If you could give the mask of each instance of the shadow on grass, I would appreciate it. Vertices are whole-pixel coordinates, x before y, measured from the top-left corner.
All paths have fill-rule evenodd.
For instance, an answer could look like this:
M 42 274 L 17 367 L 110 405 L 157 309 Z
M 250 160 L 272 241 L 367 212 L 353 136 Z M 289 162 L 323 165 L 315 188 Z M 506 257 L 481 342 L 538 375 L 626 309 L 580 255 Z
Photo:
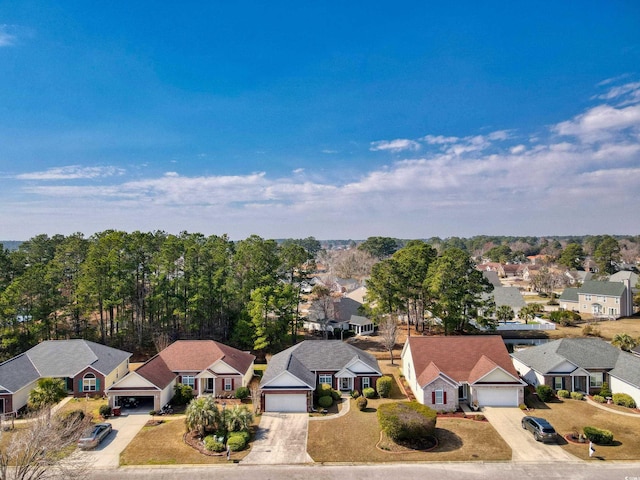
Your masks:
M 433 451 L 440 452 L 449 452 L 461 449 L 463 446 L 463 442 L 461 438 L 456 434 L 451 431 L 439 428 L 436 428 L 436 436 L 438 440 L 439 444 L 437 448 Z

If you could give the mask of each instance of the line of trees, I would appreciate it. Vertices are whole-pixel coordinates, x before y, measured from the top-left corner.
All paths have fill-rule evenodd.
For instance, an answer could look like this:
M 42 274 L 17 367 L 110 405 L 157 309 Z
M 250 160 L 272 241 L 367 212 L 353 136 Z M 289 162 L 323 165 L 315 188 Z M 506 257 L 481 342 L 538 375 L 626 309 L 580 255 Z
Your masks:
M 0 359 L 10 358 L 43 340 L 71 338 L 85 338 L 134 352 L 154 351 L 153 339 L 214 338 L 245 349 L 277 349 L 286 343 L 295 341 L 299 319 L 300 279 L 309 268 L 321 245 L 313 237 L 279 242 L 255 236 L 234 243 L 225 236 L 207 236 L 185 232 L 178 235 L 156 232 L 149 233 L 108 230 L 86 238 L 80 232 L 69 236 L 39 235 L 23 243 L 13 252 L 0 247 Z M 274 316 L 280 320 L 265 328 L 264 320 Z

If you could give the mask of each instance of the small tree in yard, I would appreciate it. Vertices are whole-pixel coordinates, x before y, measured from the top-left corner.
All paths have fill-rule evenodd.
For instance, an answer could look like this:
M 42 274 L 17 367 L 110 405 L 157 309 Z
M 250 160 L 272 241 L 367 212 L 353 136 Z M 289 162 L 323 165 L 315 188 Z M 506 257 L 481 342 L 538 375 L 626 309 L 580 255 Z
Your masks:
M 28 421 L 23 428 L 17 429 L 10 434 L 0 431 L 0 480 L 33 480 L 90 478 L 89 470 L 91 465 L 87 456 L 67 456 L 74 451 L 76 442 L 84 430 L 90 426 L 90 419 L 83 415 L 55 415 L 49 418 L 47 410 L 34 412 L 33 418 Z M 2 442 L 2 435 L 10 435 L 10 439 Z
M 53 378 L 42 378 L 37 381 L 36 387 L 30 392 L 29 397 L 28 404 L 31 409 L 38 410 L 45 410 L 49 416 L 51 407 L 66 397 L 67 393 L 63 379 Z
M 390 395 L 393 383 L 392 378 L 388 376 L 384 376 L 379 378 L 376 382 L 376 389 L 381 398 L 388 398 Z
M 551 387 L 547 385 L 541 384 L 536 387 L 536 392 L 539 399 L 543 402 L 547 402 L 553 398 L 553 391 Z
M 383 343 L 385 347 L 388 351 L 390 355 L 391 364 L 394 365 L 394 361 L 393 350 L 396 344 L 398 336 L 398 326 L 396 320 L 390 315 L 386 315 L 380 322 L 378 326 L 378 332 L 382 339 Z
M 398 402 L 382 404 L 378 408 L 378 418 L 381 428 L 389 438 L 396 442 L 419 440 L 434 436 L 436 427 L 437 412 L 426 406 L 414 401 L 412 402 Z
M 217 406 L 213 397 L 209 396 L 204 396 L 192 400 L 187 407 L 185 413 L 186 416 L 185 421 L 187 428 L 190 432 L 196 432 L 200 437 L 204 437 L 207 431 L 214 431 L 219 427 L 221 420 L 221 416 Z

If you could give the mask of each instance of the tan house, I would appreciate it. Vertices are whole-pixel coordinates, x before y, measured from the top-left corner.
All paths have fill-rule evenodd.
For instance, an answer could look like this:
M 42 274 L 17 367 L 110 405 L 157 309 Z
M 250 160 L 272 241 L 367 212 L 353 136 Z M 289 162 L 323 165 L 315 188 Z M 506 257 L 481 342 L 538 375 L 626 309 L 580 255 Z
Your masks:
M 590 314 L 599 317 L 619 318 L 625 316 L 633 315 L 633 310 L 631 290 L 629 286 L 629 282 L 593 281 L 585 281 L 581 287 L 575 288 L 566 288 L 559 299 L 560 307 L 565 310 L 575 311 L 581 314 Z

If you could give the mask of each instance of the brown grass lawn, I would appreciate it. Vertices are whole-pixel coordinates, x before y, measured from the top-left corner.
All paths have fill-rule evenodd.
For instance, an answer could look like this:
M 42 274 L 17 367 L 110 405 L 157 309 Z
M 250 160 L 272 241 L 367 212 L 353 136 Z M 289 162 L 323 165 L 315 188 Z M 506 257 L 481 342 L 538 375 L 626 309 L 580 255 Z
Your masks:
M 610 430 L 614 436 L 614 446 L 596 446 L 596 457 L 607 460 L 640 460 L 640 414 L 636 417 L 631 417 L 608 412 L 582 401 L 567 399 L 563 401 L 558 400 L 545 404 L 536 399 L 530 403 L 529 397 L 527 402 L 536 408 L 530 415 L 539 416 L 547 419 L 562 436 L 566 435 L 577 429 L 578 433 L 582 433 L 583 426 L 590 426 Z M 582 459 L 588 459 L 588 446 L 583 444 L 576 445 L 567 443 L 562 447 L 570 453 Z
M 599 330 L 601 338 L 610 341 L 616 334 L 623 333 L 629 334 L 633 338 L 640 338 L 640 317 L 639 316 L 612 321 L 591 322 L 590 325 L 595 329 Z M 574 327 L 563 327 L 558 325 L 554 331 L 547 331 L 549 338 L 554 339 L 565 337 L 578 337 L 582 336 L 582 331 L 586 323 L 582 323 Z
M 165 422 L 156 426 L 145 426 L 121 454 L 120 459 L 121 465 L 148 465 L 171 464 L 207 464 L 228 463 L 225 455 L 219 456 L 213 456 L 203 455 L 193 448 L 184 443 L 183 438 L 185 431 L 184 419 L 179 417 Z M 249 450 L 238 452 L 231 453 L 231 460 L 239 460 L 245 457 Z
M 84 411 L 86 415 L 91 415 L 94 421 L 102 421 L 102 418 L 99 413 L 99 408 L 103 405 L 107 404 L 107 400 L 102 398 L 72 398 L 57 411 L 62 414 L 75 410 L 80 410 Z

